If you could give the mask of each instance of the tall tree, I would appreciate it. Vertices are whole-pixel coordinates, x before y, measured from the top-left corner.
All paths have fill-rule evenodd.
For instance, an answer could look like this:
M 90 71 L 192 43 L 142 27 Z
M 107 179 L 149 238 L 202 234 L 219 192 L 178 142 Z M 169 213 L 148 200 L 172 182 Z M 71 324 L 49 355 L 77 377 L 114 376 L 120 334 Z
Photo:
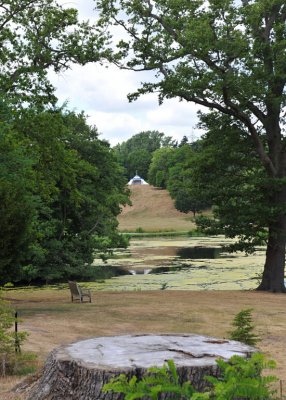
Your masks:
M 58 279 L 79 274 L 83 277 L 93 259 L 94 252 L 100 250 L 104 252 L 121 240 L 116 231 L 116 216 L 120 210 L 120 206 L 127 198 L 121 171 L 108 144 L 98 139 L 96 129 L 88 127 L 83 116 L 69 115 L 52 107 L 57 100 L 48 78 L 48 72 L 52 70 L 58 73 L 67 69 L 74 63 L 83 64 L 98 60 L 98 48 L 102 45 L 96 29 L 87 22 L 79 22 L 77 10 L 60 5 L 56 0 L 2 0 L 0 4 L 0 90 L 1 94 L 0 117 L 0 157 L 1 161 L 0 184 L 1 260 L 0 264 L 1 282 L 35 279 Z
M 239 2 L 232 0 L 217 1 L 151 0 L 97 0 L 97 6 L 101 11 L 100 28 L 107 33 L 110 26 L 115 24 L 121 26 L 129 36 L 117 43 L 118 52 L 110 47 L 110 59 L 120 67 L 136 70 L 156 70 L 158 79 L 154 82 L 145 82 L 137 92 L 128 97 L 132 100 L 145 93 L 159 92 L 159 100 L 175 97 L 201 105 L 229 116 L 243 125 L 252 141 L 261 164 L 272 181 L 272 185 L 269 194 L 275 213 L 267 222 L 268 236 L 266 258 L 262 280 L 259 289 L 275 292 L 285 292 L 284 279 L 286 232 L 286 141 L 283 130 L 284 125 L 286 69 L 285 57 L 286 49 L 286 5 L 284 0 L 253 0 Z
M 14 119 L 14 128 L 18 132 L 18 136 L 26 139 L 26 154 L 34 158 L 33 170 L 35 175 L 33 188 L 28 193 L 34 198 L 33 217 L 32 223 L 28 224 L 30 235 L 22 249 L 22 258 L 16 271 L 11 270 L 11 260 L 7 260 L 1 279 L 5 281 L 9 278 L 14 281 L 52 281 L 71 278 L 82 279 L 92 276 L 92 263 L 96 253 L 105 254 L 113 248 L 126 244 L 117 231 L 118 223 L 116 217 L 120 212 L 120 206 L 128 201 L 124 177 L 114 153 L 107 142 L 99 140 L 97 128 L 87 125 L 85 115 L 61 110 L 48 111 L 40 113 L 29 110 Z M 10 222 L 13 227 L 17 226 L 14 220 Z M 13 254 L 13 246 L 10 246 L 10 254 Z M 26 215 L 24 207 L 22 214 Z
M 31 241 L 32 230 L 31 227 L 35 217 L 36 198 L 32 195 L 35 183 L 35 174 L 33 170 L 33 166 L 36 160 L 28 155 L 27 148 L 29 144 L 24 139 L 20 139 L 9 123 L 3 123 L 3 120 L 0 125 L 0 217 L 1 224 L 0 237 L 0 270 L 1 280 L 14 275 L 25 258 L 26 254 L 25 250 Z M 1 115 L 3 110 L 3 105 L 1 105 Z M 9 271 L 7 274 L 7 266 L 9 266 Z

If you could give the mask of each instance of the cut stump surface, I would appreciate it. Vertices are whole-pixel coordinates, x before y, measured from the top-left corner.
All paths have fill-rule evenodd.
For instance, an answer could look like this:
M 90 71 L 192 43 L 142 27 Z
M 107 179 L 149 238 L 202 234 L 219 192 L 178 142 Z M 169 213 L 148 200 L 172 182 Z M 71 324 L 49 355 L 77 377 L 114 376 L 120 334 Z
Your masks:
M 139 379 L 150 366 L 162 366 L 168 360 L 172 359 L 177 367 L 178 373 L 182 381 L 190 380 L 195 389 L 201 390 L 207 385 L 203 378 L 206 375 L 218 376 L 219 372 L 215 360 L 221 358 L 227 360 L 235 354 L 247 357 L 256 350 L 254 348 L 235 341 L 225 340 L 199 335 L 181 334 L 183 335 L 138 335 L 99 337 L 78 342 L 56 349 L 49 355 L 41 378 L 30 394 L 29 400 L 91 400 L 100 399 L 111 400 L 120 398 L 120 395 L 112 393 L 101 393 L 102 386 L 117 374 L 124 373 L 129 376 L 136 375 Z

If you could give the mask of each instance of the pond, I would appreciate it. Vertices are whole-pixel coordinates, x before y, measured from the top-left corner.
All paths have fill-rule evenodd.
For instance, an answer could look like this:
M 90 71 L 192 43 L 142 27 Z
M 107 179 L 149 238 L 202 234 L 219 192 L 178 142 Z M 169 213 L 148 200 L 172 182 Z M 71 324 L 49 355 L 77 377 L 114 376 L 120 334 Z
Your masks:
M 99 260 L 95 260 L 95 265 L 102 265 L 102 268 L 117 267 L 126 271 L 126 275 L 112 278 L 95 284 L 96 290 L 219 290 L 241 290 L 254 289 L 258 284 L 258 278 L 262 272 L 265 254 L 265 248 L 260 248 L 252 255 L 246 255 L 242 253 L 226 253 L 222 247 L 232 242 L 221 237 L 193 237 L 159 238 L 152 238 L 132 239 L 128 249 L 116 251 L 113 258 L 104 263 Z

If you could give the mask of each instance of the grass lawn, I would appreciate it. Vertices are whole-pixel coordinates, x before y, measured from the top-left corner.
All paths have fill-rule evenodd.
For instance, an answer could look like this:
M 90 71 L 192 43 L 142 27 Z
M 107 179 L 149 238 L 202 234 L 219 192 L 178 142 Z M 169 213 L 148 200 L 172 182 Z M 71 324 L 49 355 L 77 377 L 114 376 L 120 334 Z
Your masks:
M 257 333 L 262 339 L 258 346 L 268 357 L 275 359 L 278 365 L 275 373 L 281 380 L 285 380 L 285 386 L 284 390 L 286 394 L 286 360 L 285 356 L 286 338 L 285 332 L 286 322 L 286 296 L 282 294 L 274 294 L 251 291 L 170 291 L 114 292 L 94 292 L 92 303 L 76 304 L 70 302 L 70 294 L 67 289 L 57 290 L 38 290 L 10 291 L 5 294 L 6 299 L 10 299 L 19 312 L 21 320 L 20 329 L 28 332 L 29 336 L 22 349 L 37 352 L 41 364 L 52 349 L 58 346 L 82 339 L 98 336 L 151 333 L 198 333 L 227 339 L 234 315 L 246 308 L 253 308 L 253 318 Z M 2 378 L 0 384 L 0 399 L 13 400 L 26 398 L 13 395 L 10 389 L 20 379 L 14 378 Z

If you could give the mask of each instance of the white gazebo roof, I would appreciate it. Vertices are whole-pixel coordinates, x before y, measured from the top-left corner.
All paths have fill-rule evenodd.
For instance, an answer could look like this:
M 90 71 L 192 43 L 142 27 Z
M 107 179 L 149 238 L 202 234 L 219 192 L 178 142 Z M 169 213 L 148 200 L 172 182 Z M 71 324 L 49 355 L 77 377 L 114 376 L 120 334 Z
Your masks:
M 135 175 L 128 183 L 128 185 L 148 185 L 148 183 L 142 178 L 138 175 Z

